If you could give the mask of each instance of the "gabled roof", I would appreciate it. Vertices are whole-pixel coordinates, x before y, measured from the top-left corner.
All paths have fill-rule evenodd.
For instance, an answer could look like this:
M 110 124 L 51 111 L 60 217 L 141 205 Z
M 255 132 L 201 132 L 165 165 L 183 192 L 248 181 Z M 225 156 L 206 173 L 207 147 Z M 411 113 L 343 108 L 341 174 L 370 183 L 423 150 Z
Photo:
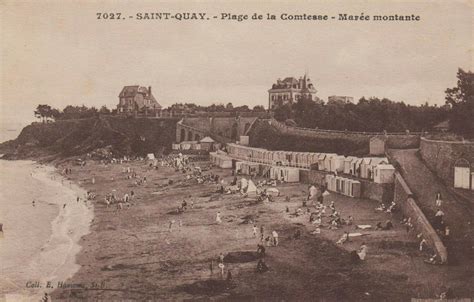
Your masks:
M 378 169 L 386 169 L 395 170 L 394 166 L 390 164 L 380 164 L 375 167 Z
M 288 77 L 284 79 L 283 82 L 286 83 L 294 84 L 298 84 L 299 82 L 296 78 L 292 77 Z
M 207 136 L 200 140 L 201 144 L 202 142 L 207 143 L 211 143 L 215 142 L 211 137 Z
M 372 158 L 371 165 L 378 165 L 383 163 L 387 163 L 388 165 L 388 159 L 386 158 L 379 158 L 375 157 L 377 158 Z
M 150 100 L 152 104 L 153 103 L 155 108 L 162 108 L 162 107 L 157 101 L 151 92 L 148 88 L 137 85 L 133 85 L 129 86 L 124 86 L 122 90 L 119 95 L 119 98 L 124 98 L 129 97 L 133 98 L 139 93 L 143 95 L 145 100 Z
M 139 85 L 133 85 L 131 86 L 124 86 L 122 90 L 119 95 L 119 97 L 133 97 L 137 94 L 139 87 Z

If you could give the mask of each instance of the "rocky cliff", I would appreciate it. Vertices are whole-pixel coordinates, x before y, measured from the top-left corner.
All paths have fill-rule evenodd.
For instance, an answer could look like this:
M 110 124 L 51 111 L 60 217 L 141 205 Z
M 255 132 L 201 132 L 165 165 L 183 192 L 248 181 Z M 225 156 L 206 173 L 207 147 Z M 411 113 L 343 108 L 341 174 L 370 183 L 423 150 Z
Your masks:
M 109 117 L 98 117 L 96 118 L 58 121 L 53 123 L 34 123 L 24 128 L 17 139 L 0 144 L 0 151 L 6 159 L 37 159 L 46 161 L 83 155 L 92 152 L 105 149 L 114 156 L 131 155 L 144 155 L 148 153 L 164 153 L 168 152 L 175 137 L 177 119 L 164 118 L 159 119 Z

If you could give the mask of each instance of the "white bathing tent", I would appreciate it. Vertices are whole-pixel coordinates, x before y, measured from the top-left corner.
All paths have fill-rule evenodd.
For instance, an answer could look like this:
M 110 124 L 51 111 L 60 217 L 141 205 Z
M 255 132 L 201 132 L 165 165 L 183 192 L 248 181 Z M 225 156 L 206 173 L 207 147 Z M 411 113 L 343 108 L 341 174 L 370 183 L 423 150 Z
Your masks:
M 318 159 L 318 170 L 323 171 L 325 168 L 324 161 L 325 163 L 326 154 L 324 153 L 320 153 Z
M 344 166 L 343 173 L 346 174 L 353 174 L 352 171 L 352 163 L 355 158 L 357 157 L 349 156 L 344 159 Z
M 352 170 L 352 175 L 357 177 L 361 177 L 361 165 L 363 161 L 363 159 L 361 158 L 356 158 L 351 161 Z
M 253 181 L 252 180 L 248 180 L 248 183 L 246 187 L 243 191 L 245 194 L 250 195 L 257 195 L 257 188 Z
M 289 182 L 299 182 L 299 169 L 290 167 L 282 166 L 272 166 L 270 169 L 270 178 L 282 181 Z
M 463 158 L 456 160 L 454 164 L 454 188 L 470 189 L 470 183 L 470 176 L 473 177 L 470 173 L 470 166 L 469 161 Z M 474 191 L 474 184 L 473 182 L 473 186 L 471 189 L 473 189 Z
M 150 160 L 154 160 L 155 158 L 154 154 L 152 153 L 148 153 L 147 155 L 147 159 Z
M 365 157 L 367 158 L 363 158 L 361 163 L 360 166 L 360 177 L 363 178 L 369 178 L 370 168 L 369 169 L 372 159 L 373 158 Z
M 342 173 L 344 170 L 344 163 L 345 157 L 341 155 L 334 155 L 331 159 L 331 172 L 333 172 Z
M 374 157 L 370 162 L 370 163 L 368 167 L 368 173 L 367 173 L 369 177 L 368 178 L 370 179 L 374 179 L 374 171 L 376 166 L 384 164 L 389 164 L 389 162 L 387 158 L 383 157 Z
M 359 181 L 353 179 L 337 176 L 331 174 L 327 174 L 325 179 L 326 181 L 328 190 L 342 194 L 347 196 L 359 198 L 361 195 L 361 185 Z
M 374 169 L 374 182 L 377 183 L 393 183 L 394 179 L 395 168 L 392 165 L 388 164 L 378 164 Z
M 336 156 L 338 155 L 334 153 L 326 153 L 326 156 L 324 160 L 324 170 L 329 172 L 334 171 L 332 168 L 332 159 L 335 155 Z

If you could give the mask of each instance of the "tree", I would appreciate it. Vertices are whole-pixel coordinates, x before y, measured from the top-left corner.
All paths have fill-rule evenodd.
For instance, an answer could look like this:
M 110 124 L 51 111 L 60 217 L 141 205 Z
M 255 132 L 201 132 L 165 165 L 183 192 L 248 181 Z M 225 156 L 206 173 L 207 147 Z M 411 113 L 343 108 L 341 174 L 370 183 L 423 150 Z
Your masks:
M 265 110 L 264 106 L 260 105 L 257 105 L 253 107 L 253 111 L 258 112 L 264 112 Z
M 293 117 L 292 107 L 291 104 L 287 103 L 283 105 L 278 107 L 277 108 L 274 112 L 274 116 L 276 120 L 283 122 L 288 119 L 292 119 Z
M 34 112 L 35 117 L 42 119 L 43 124 L 44 123 L 48 117 L 49 118 L 52 117 L 53 112 L 51 106 L 44 104 L 39 104 Z
M 99 113 L 103 115 L 107 115 L 111 114 L 111 111 L 104 105 L 100 108 Z
M 457 75 L 458 78 L 457 87 L 446 89 L 446 103 L 451 106 L 450 117 L 450 129 L 454 132 L 464 136 L 466 138 L 474 138 L 474 73 L 469 71 L 467 72 L 459 68 Z

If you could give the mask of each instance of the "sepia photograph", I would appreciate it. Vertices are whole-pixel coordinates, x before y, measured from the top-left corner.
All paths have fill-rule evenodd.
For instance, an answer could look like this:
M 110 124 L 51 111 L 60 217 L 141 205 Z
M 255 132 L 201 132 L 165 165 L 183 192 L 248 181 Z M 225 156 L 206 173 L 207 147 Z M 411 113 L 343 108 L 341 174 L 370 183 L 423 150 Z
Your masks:
M 474 295 L 474 1 L 470 0 L 332 0 L 235 0 L 0 0 L 0 302 L 103 301 L 349 301 L 472 302 Z

